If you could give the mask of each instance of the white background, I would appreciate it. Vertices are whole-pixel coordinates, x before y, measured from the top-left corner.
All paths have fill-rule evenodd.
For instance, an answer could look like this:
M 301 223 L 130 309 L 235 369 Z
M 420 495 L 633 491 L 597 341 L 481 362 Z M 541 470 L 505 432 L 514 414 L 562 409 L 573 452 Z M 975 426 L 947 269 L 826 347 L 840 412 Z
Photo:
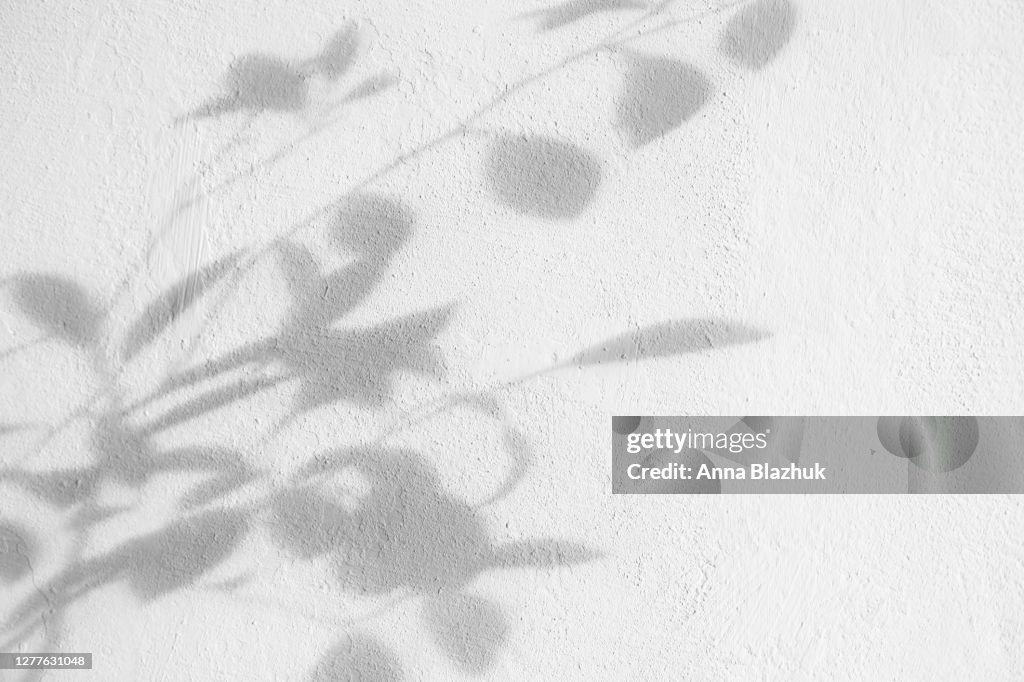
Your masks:
M 10 626 L 21 604 L 42 604 L 47 628 L 3 630 L 6 650 L 92 651 L 94 671 L 46 674 L 67 680 L 316 679 L 330 659 L 374 680 L 401 669 L 408 679 L 1018 679 L 1024 670 L 1024 553 L 1018 540 L 1024 508 L 1014 497 L 613 497 L 610 493 L 610 414 L 1013 414 L 1022 412 L 1022 131 L 1024 10 L 1015 2 L 797 2 L 792 26 L 764 65 L 742 64 L 721 47 L 735 9 L 702 2 L 531 4 L 484 2 L 6 2 L 0 14 L 0 276 L 0 516 L 8 531 L 0 616 Z M 325 276 L 354 258 L 332 242 L 330 212 L 356 195 L 399 201 L 414 218 L 409 234 L 357 306 L 307 335 L 315 365 L 317 338 L 451 305 L 447 323 L 428 336 L 438 362 L 420 372 L 383 353 L 364 402 L 345 394 L 289 419 L 303 385 L 295 377 L 149 434 L 144 456 L 199 448 L 219 461 L 229 450 L 258 474 L 203 508 L 180 504 L 210 473 L 185 466 L 137 476 L 121 458 L 144 455 L 125 434 L 199 393 L 194 386 L 127 416 L 117 436 L 102 419 L 158 389 L 164 379 L 291 325 L 296 274 L 274 257 L 275 238 L 306 247 Z M 290 548 L 274 510 L 256 507 L 309 461 L 369 444 L 408 452 L 437 476 L 433 488 L 382 473 L 383 497 L 364 479 L 326 483 L 321 496 L 354 511 L 369 501 L 390 506 L 367 518 L 398 524 L 402 575 L 386 590 L 358 595 L 340 576 L 330 517 L 311 514 L 315 552 Z M 600 168 L 577 210 L 530 212 L 496 188 L 501 140 L 542 138 L 572 145 Z M 656 60 L 700 73 L 709 87 L 697 110 L 636 147 L 621 116 L 630 92 L 662 102 L 635 78 Z M 244 264 L 210 286 L 130 359 L 123 347 L 147 306 L 174 285 L 236 250 Z M 644 329 L 671 320 L 727 319 L 764 333 L 758 341 L 645 356 Z M 226 508 L 249 514 L 244 535 L 221 557 L 219 536 L 195 546 L 166 528 Z M 561 547 L 501 569 L 473 570 L 455 586 L 466 547 Z M 301 81 L 252 85 L 231 100 L 230 70 L 255 52 Z M 625 333 L 637 343 L 622 361 L 576 366 L 574 355 Z M 308 68 L 335 35 L 354 37 L 354 53 L 342 74 Z M 66 485 L 98 461 L 108 468 L 89 493 L 64 503 L 38 491 Z M 518 463 L 521 475 L 506 497 L 486 503 Z M 307 96 L 263 107 L 281 84 Z M 369 78 L 383 88 L 359 99 L 351 93 Z M 465 392 L 490 405 L 476 408 L 450 399 Z M 202 116 L 211 101 L 233 110 Z M 407 331 L 384 334 L 402 349 Z

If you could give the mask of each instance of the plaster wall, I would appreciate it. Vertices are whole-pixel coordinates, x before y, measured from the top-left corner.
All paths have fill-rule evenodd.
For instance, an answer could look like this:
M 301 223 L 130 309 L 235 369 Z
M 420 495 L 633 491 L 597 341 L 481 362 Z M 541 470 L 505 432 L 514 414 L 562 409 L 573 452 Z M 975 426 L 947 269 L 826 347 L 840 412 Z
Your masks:
M 1024 504 L 1011 496 L 650 497 L 610 495 L 610 414 L 1021 414 L 1022 221 L 1023 8 L 1011 1 L 709 2 L 282 2 L 7 1 L 0 17 L 0 524 L 0 651 L 94 651 L 94 671 L 49 671 L 42 680 L 547 679 L 1019 679 L 1024 670 Z

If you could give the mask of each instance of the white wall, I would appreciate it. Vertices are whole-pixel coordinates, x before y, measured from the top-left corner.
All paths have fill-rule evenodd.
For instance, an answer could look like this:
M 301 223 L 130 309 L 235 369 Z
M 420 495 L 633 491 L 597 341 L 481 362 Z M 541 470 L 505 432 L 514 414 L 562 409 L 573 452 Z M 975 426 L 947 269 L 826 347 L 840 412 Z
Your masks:
M 750 3 L 571 1 L 565 3 L 157 2 L 7 2 L 0 19 L 0 245 L 0 651 L 93 651 L 95 670 L 47 673 L 49 680 L 335 679 L 344 669 L 368 679 L 961 679 L 1018 680 L 1024 668 L 1024 556 L 1017 538 L 1024 508 L 1014 497 L 611 497 L 608 414 L 1021 414 L 1022 196 L 1022 10 L 1016 2 L 765 1 Z M 627 360 L 604 341 L 627 334 Z

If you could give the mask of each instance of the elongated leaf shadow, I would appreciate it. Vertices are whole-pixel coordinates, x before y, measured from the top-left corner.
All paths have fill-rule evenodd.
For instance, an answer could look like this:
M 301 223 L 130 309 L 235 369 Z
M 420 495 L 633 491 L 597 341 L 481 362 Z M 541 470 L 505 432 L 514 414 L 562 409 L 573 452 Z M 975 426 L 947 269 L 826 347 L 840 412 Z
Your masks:
M 698 318 L 663 322 L 613 337 L 583 350 L 551 369 L 575 366 L 579 367 L 678 355 L 755 342 L 766 338 L 769 334 L 758 329 L 723 318 Z
M 122 355 L 125 360 L 130 360 L 151 342 L 210 289 L 231 272 L 238 261 L 240 255 L 236 252 L 222 258 L 188 275 L 167 290 L 147 307 L 127 331 L 122 349 Z
M 555 30 L 589 17 L 598 14 L 628 10 L 644 10 L 648 3 L 637 0 L 567 0 L 549 8 L 523 15 L 529 17 L 539 17 L 539 30 L 544 31 Z

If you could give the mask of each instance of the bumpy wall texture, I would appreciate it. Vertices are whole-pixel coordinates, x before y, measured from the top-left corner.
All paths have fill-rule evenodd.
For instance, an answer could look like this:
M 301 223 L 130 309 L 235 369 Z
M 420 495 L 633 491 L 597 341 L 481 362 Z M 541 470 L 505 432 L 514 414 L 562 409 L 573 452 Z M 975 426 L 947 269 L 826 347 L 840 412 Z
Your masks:
M 1021 414 L 1023 127 L 1024 8 L 1007 1 L 609 0 L 478 2 L 37 0 L 5 3 L 0 16 L 0 178 L 0 651 L 92 651 L 93 671 L 3 672 L 4 679 L 100 680 L 559 679 L 1020 679 L 1024 672 L 1024 504 L 1013 497 L 612 497 L 608 427 L 610 414 Z

